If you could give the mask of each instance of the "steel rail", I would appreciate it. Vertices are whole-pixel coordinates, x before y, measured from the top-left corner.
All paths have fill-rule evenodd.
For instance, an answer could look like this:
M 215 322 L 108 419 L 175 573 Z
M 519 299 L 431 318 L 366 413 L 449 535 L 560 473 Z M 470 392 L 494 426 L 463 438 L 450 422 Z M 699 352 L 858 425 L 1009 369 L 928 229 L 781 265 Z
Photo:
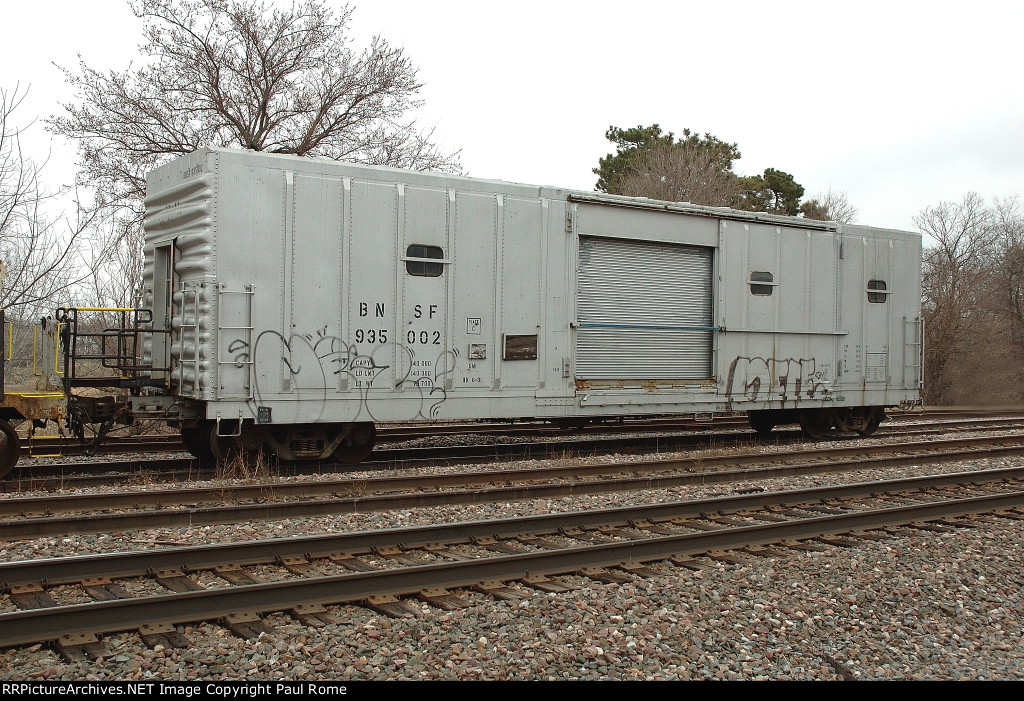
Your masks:
M 556 434 L 599 432 L 617 433 L 627 431 L 663 430 L 686 429 L 703 430 L 734 426 L 750 427 L 744 411 L 737 415 L 717 414 L 709 421 L 686 418 L 687 415 L 647 417 L 628 417 L 622 422 L 602 422 L 587 424 L 577 428 L 565 429 L 546 421 L 526 421 L 501 424 L 497 423 L 477 424 L 441 424 L 383 425 L 378 428 L 378 439 L 393 441 L 409 440 L 414 438 L 456 434 L 482 434 L 507 435 L 536 433 L 541 434 L 552 433 Z M 1024 415 L 1010 410 L 994 411 L 975 410 L 975 411 L 889 412 L 887 417 L 895 423 L 918 420 L 933 420 L 939 418 L 973 420 L 1023 420 Z
M 79 634 L 99 634 L 138 629 L 145 625 L 175 625 L 227 617 L 239 613 L 270 613 L 312 604 L 326 605 L 365 600 L 375 596 L 415 594 L 429 588 L 465 587 L 489 581 L 508 581 L 578 572 L 587 567 L 609 567 L 803 539 L 1008 509 L 1024 506 L 1024 492 L 1009 493 L 782 522 L 607 543 L 369 572 L 317 577 L 139 598 L 89 603 L 0 614 L 0 646 L 8 647 Z
M 82 442 L 74 436 L 37 438 L 31 439 L 21 438 L 21 452 L 26 457 L 32 457 L 32 453 L 43 451 L 50 453 L 55 450 L 59 450 L 59 455 L 81 455 L 90 452 L 101 455 L 135 452 L 147 453 L 164 451 L 169 452 L 180 452 L 185 450 L 179 436 L 160 435 L 136 436 L 104 438 L 99 444 L 93 446 L 93 438 Z
M 496 457 L 527 457 L 535 455 L 556 455 L 563 452 L 586 453 L 619 449 L 635 452 L 641 450 L 668 451 L 705 443 L 710 439 L 743 440 L 757 440 L 754 432 L 750 428 L 738 430 L 730 429 L 709 434 L 689 432 L 669 435 L 646 435 L 637 437 L 603 436 L 578 437 L 568 440 L 408 448 L 398 446 L 376 449 L 372 455 L 373 462 L 427 461 L 433 459 L 458 461 L 468 459 Z M 1022 425 L 1024 418 L 984 418 L 934 422 L 932 426 L 943 430 L 971 426 Z M 807 439 L 800 429 L 785 429 L 773 432 L 771 440 Z M 890 425 L 878 429 L 882 437 L 905 429 Z M 855 440 L 863 438 L 858 435 L 838 435 L 830 438 Z M 912 425 L 911 430 L 920 429 L 921 425 Z
M 961 451 L 915 454 L 839 461 L 833 460 L 734 472 L 703 472 L 633 478 L 564 481 L 553 484 L 512 486 L 475 490 L 453 490 L 293 501 L 96 514 L 85 514 L 66 517 L 36 517 L 0 521 L 0 541 L 39 537 L 161 527 L 219 525 L 249 521 L 338 515 L 362 512 L 548 498 L 651 489 L 662 489 L 695 484 L 713 484 L 754 478 L 761 479 L 799 475 L 950 461 L 960 458 L 976 457 L 978 451 Z M 986 457 L 1024 454 L 1024 444 L 1006 447 L 989 447 L 983 451 Z M 489 482 L 521 479 L 514 472 L 490 474 Z
M 550 447 L 552 442 L 527 443 L 516 443 L 480 444 L 456 446 L 429 446 L 408 448 L 399 446 L 379 448 L 375 453 L 375 462 L 402 459 L 425 459 L 415 456 L 428 454 L 439 449 L 447 450 L 454 453 L 453 457 L 473 457 L 492 454 L 497 450 L 505 447 L 536 450 Z M 614 435 L 604 436 L 578 436 L 570 440 L 559 441 L 555 444 L 580 449 L 595 445 L 617 445 L 624 442 L 656 442 L 660 439 L 667 441 L 675 440 L 685 442 L 705 438 L 707 434 L 686 432 L 678 435 L 624 438 Z M 959 427 L 983 425 L 1020 424 L 1024 417 L 1004 416 L 968 417 L 932 421 L 930 425 L 938 427 Z M 773 432 L 773 437 L 783 438 L 803 435 L 798 429 L 784 429 Z M 735 430 L 729 428 L 720 435 L 736 435 L 749 438 L 753 433 L 748 429 Z M 902 419 L 880 429 L 883 434 L 892 431 L 896 424 L 903 424 Z M 648 428 L 636 427 L 636 432 L 666 430 L 670 428 L 660 427 Z M 557 435 L 573 435 L 564 431 L 552 431 Z M 622 433 L 617 427 L 613 432 L 603 428 L 601 432 Z M 715 429 L 715 425 L 709 424 L 700 428 Z M 174 442 L 169 442 L 168 449 L 174 448 Z M 537 434 L 536 430 L 530 429 L 528 433 Z M 472 431 L 463 431 L 469 434 L 479 433 Z M 184 450 L 180 444 L 175 450 Z M 396 442 L 404 439 L 395 437 Z M 747 426 L 745 418 L 742 425 Z M 843 438 L 838 435 L 834 438 Z
M 632 419 L 622 423 L 602 423 L 586 425 L 576 429 L 564 429 L 546 421 L 529 421 L 514 423 L 425 423 L 421 425 L 382 426 L 378 428 L 377 439 L 379 443 L 393 443 L 443 435 L 567 435 L 595 432 L 614 434 L 625 432 L 642 432 L 695 429 L 699 430 L 719 427 L 748 426 L 745 416 L 723 416 L 707 423 L 679 417 L 661 417 L 646 419 Z M 27 456 L 33 451 L 60 450 L 62 455 L 80 455 L 90 451 L 96 454 L 114 454 L 126 452 L 186 451 L 179 435 L 157 435 L 107 436 L 95 445 L 93 436 L 83 442 L 73 436 L 50 437 L 20 440 L 22 453 Z
M 541 434 L 565 434 L 569 432 L 613 432 L 696 429 L 748 425 L 746 415 L 716 414 L 710 422 L 684 416 L 628 417 L 622 422 L 602 422 L 589 424 L 573 429 L 564 429 L 548 421 L 534 420 L 511 422 L 456 422 L 408 424 L 380 424 L 376 438 L 381 442 L 394 442 L 441 435 L 477 434 L 498 435 Z M 105 437 L 94 449 L 103 454 L 134 451 L 185 450 L 178 434 L 141 434 L 135 435 Z M 895 422 L 919 419 L 933 419 L 941 417 L 969 419 L 973 418 L 1008 419 L 1016 415 L 1011 411 L 940 411 L 906 414 L 892 411 L 888 417 Z M 37 449 L 60 447 L 68 454 L 81 454 L 92 441 L 92 437 L 83 444 L 74 435 L 61 438 L 37 438 L 30 442 Z M 26 455 L 32 445 L 25 437 L 22 441 L 22 451 Z
M 626 438 L 580 438 L 569 441 L 487 444 L 406 448 L 399 447 L 378 449 L 372 457 L 357 467 L 362 470 L 392 469 L 398 464 L 405 467 L 442 463 L 455 464 L 475 460 L 525 458 L 572 453 L 588 454 L 620 449 L 635 453 L 639 450 L 672 451 L 706 444 L 710 440 L 741 441 L 754 439 L 750 430 L 724 432 Z M 187 474 L 195 479 L 205 474 L 212 479 L 214 471 L 200 468 L 195 457 L 151 460 L 126 460 L 82 463 L 24 464 L 6 480 L 0 482 L 0 489 L 31 488 L 43 478 L 49 477 L 44 486 L 62 485 L 65 479 L 80 482 L 82 478 L 73 475 L 77 471 L 101 470 L 106 473 L 124 473 L 128 479 L 149 474 L 139 469 L 144 467 Z M 1017 419 L 995 418 L 915 425 L 908 431 L 891 425 L 880 429 L 877 437 L 895 434 L 922 434 L 954 428 L 993 429 L 999 424 L 1021 424 Z M 315 462 L 311 463 L 283 463 L 278 470 L 282 474 L 315 474 L 327 469 L 335 471 L 340 467 L 349 472 L 355 466 Z M 772 433 L 772 441 L 798 441 L 804 438 L 800 430 L 783 430 Z M 860 436 L 834 436 L 832 440 L 858 440 Z M 90 485 L 96 484 L 97 477 L 87 478 Z M 100 484 L 109 483 L 109 477 L 105 475 Z
M 132 481 L 161 482 L 213 480 L 217 478 L 216 470 L 210 467 L 201 467 L 194 458 L 178 459 L 134 460 L 117 463 L 108 462 L 101 464 L 107 471 L 90 474 L 77 474 L 79 467 L 96 468 L 96 463 L 81 465 L 70 463 L 32 467 L 12 479 L 0 480 L 0 493 L 42 489 L 64 489 L 101 486 Z M 403 468 L 414 468 L 420 465 L 434 466 L 440 463 L 451 465 L 474 462 L 479 459 L 467 457 L 445 459 L 439 456 L 435 458 L 412 459 L 377 462 L 365 462 L 359 466 L 363 472 Z M 320 475 L 331 472 L 351 472 L 354 466 L 316 463 L 285 463 L 278 466 L 278 475 L 285 477 L 295 475 Z M 944 432 L 942 428 L 917 428 L 907 431 L 891 431 L 898 436 L 926 435 Z M 778 432 L 772 443 L 779 445 L 804 442 L 798 432 L 793 432 L 793 436 L 788 438 Z M 961 430 L 974 432 L 992 429 L 982 426 L 960 425 Z M 742 443 L 746 435 L 738 434 L 734 437 L 725 436 L 727 440 Z M 857 441 L 857 437 L 836 437 L 835 440 Z M 160 466 L 158 473 L 145 469 L 154 465 Z M 706 444 L 708 436 L 704 435 L 696 441 Z M 121 468 L 122 472 L 109 472 Z M 885 437 L 886 429 L 879 437 Z
M 808 468 L 815 472 L 849 463 L 838 463 L 835 458 L 878 453 L 927 450 L 901 456 L 904 460 L 914 456 L 931 457 L 938 451 L 967 448 L 975 450 L 941 454 L 944 460 L 971 455 L 982 447 L 1015 443 L 1024 453 L 1024 436 L 1001 436 L 951 439 L 927 442 L 905 442 L 882 445 L 824 449 L 791 450 L 768 453 L 745 453 L 720 456 L 605 463 L 593 465 L 553 466 L 498 472 L 493 470 L 427 475 L 375 477 L 371 480 L 350 478 L 323 480 L 315 482 L 232 485 L 213 487 L 146 490 L 51 496 L 13 497 L 0 500 L 0 516 L 24 516 L 29 514 L 159 506 L 220 503 L 230 500 L 244 501 L 361 493 L 377 493 L 487 484 L 615 475 L 627 472 L 636 474 L 671 471 L 689 471 L 794 460 L 827 459 L 827 463 L 797 464 L 794 468 Z M 793 473 L 777 466 L 759 469 L 766 478 L 807 473 L 807 469 Z M 721 482 L 750 478 L 750 470 L 721 472 Z M 705 483 L 720 481 L 710 477 L 687 481 Z M 870 462 L 862 458 L 856 464 L 870 466 Z
M 526 533 L 540 534 L 555 533 L 566 529 L 628 524 L 641 521 L 667 521 L 671 519 L 820 502 L 837 498 L 857 498 L 883 493 L 916 491 L 953 486 L 1024 480 L 1024 466 L 1017 467 L 854 483 L 838 486 L 816 487 L 589 510 L 380 530 L 282 538 L 129 552 L 0 563 L 0 590 L 32 583 L 65 584 L 98 577 L 119 578 L 138 576 L 162 569 L 179 568 L 186 572 L 208 569 L 227 562 L 244 565 L 264 563 L 287 557 L 323 558 L 338 552 L 362 553 L 397 545 L 408 548 L 420 547 L 438 542 L 457 543 L 487 537 L 505 538 Z

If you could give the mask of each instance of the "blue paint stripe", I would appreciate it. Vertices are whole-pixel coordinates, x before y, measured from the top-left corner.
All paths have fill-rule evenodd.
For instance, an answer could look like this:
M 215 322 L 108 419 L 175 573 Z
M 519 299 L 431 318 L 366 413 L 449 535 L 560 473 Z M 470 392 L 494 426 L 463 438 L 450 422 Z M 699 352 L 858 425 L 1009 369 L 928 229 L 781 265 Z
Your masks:
M 671 326 L 647 325 L 610 324 L 580 323 L 579 328 L 604 328 L 627 329 L 656 330 L 679 330 L 702 331 L 720 331 L 722 327 L 714 326 Z

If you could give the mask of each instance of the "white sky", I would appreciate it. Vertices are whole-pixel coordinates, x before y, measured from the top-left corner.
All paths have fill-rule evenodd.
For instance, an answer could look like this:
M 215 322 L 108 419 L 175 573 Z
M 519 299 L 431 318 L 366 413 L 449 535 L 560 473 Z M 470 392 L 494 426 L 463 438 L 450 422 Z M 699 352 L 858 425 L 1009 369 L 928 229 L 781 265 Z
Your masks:
M 732 2 L 645 0 L 466 2 L 454 0 L 358 0 L 351 28 L 360 48 L 375 33 L 404 48 L 420 70 L 425 123 L 435 124 L 444 149 L 459 150 L 468 175 L 590 190 L 597 179 L 590 171 L 613 146 L 603 138 L 609 125 L 626 127 L 656 123 L 679 134 L 685 127 L 737 143 L 743 156 L 735 168 L 745 176 L 773 167 L 793 174 L 809 196 L 830 188 L 845 192 L 860 212 L 859 223 L 913 230 L 913 218 L 922 208 L 975 191 L 987 198 L 1024 193 L 1024 92 L 1021 88 L 1021 32 L 1024 27 L 1024 3 L 992 0 L 958 1 Z M 92 67 L 124 69 L 137 54 L 141 28 L 123 0 L 6 3 L 0 55 L 0 88 L 31 84 L 29 97 L 18 112 L 22 120 L 54 114 L 72 97 L 55 63 L 74 69 L 79 52 Z M 37 159 L 51 152 L 47 175 L 52 182 L 70 182 L 74 176 L 74 147 L 49 137 L 38 123 L 24 144 Z

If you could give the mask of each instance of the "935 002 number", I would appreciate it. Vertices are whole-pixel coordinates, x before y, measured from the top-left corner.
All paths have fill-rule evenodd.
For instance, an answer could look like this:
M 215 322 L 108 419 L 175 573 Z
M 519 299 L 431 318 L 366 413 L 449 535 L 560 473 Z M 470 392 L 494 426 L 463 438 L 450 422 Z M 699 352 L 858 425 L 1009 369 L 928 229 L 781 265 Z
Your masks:
M 441 335 L 439 331 L 435 331 L 429 332 L 424 330 L 417 333 L 415 330 L 408 331 L 406 340 L 409 345 L 419 344 L 424 345 L 440 345 Z

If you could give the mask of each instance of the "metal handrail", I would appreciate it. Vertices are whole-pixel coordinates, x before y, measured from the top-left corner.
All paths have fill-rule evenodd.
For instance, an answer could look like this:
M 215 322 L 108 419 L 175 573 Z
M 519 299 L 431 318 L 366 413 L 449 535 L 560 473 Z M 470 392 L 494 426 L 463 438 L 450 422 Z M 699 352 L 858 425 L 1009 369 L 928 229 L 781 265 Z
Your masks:
M 158 367 L 153 364 L 143 365 L 140 356 L 142 334 L 171 333 L 167 330 L 151 328 L 153 316 L 152 309 L 115 307 L 71 307 L 58 309 L 57 314 L 58 328 L 64 355 L 64 370 L 63 374 L 66 388 L 74 385 L 93 384 L 104 381 L 128 382 L 130 387 L 146 383 L 144 376 L 167 371 L 168 367 Z M 118 319 L 114 325 L 101 324 L 97 331 L 83 331 L 80 327 L 80 312 L 94 312 L 115 314 Z M 103 378 L 83 378 L 78 375 L 78 361 L 99 361 L 102 367 L 116 372 L 116 376 Z M 81 344 L 82 340 L 96 343 L 97 349 L 84 349 Z

